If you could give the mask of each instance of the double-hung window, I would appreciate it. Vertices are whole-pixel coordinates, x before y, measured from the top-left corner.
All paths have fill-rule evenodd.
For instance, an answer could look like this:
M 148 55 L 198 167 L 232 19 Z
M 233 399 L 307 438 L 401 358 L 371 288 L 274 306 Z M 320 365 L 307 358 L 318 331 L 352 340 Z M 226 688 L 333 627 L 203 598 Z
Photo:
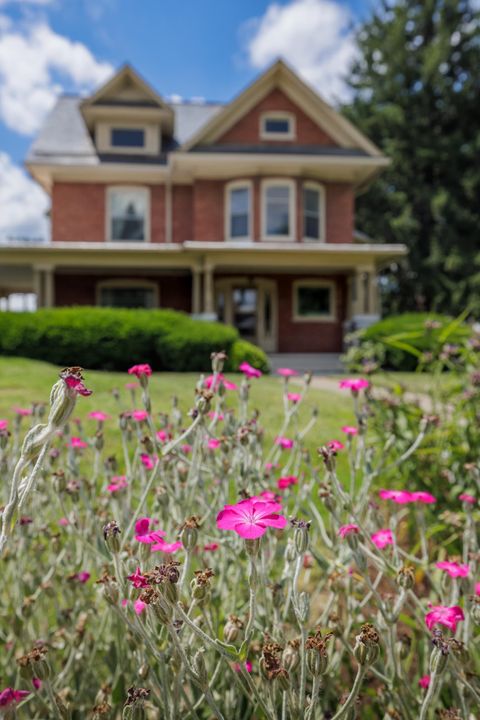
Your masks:
M 226 239 L 234 241 L 246 241 L 251 240 L 252 234 L 251 230 L 252 202 L 251 200 L 252 196 L 251 183 L 245 182 L 235 182 L 227 185 L 226 192 Z
M 296 321 L 311 321 L 334 320 L 336 315 L 335 310 L 335 283 L 328 281 L 312 280 L 298 280 L 293 283 L 293 319 Z
M 305 183 L 303 187 L 303 236 L 305 241 L 324 241 L 325 210 L 324 195 L 324 190 L 322 186 L 316 183 Z
M 262 191 L 262 234 L 264 239 L 271 240 L 290 241 L 294 239 L 295 233 L 295 186 L 293 181 L 287 180 L 269 180 L 263 182 Z
M 107 236 L 110 241 L 122 241 L 145 242 L 149 240 L 149 194 L 147 188 L 119 188 L 113 187 L 108 189 L 107 200 L 108 225 L 107 230 Z

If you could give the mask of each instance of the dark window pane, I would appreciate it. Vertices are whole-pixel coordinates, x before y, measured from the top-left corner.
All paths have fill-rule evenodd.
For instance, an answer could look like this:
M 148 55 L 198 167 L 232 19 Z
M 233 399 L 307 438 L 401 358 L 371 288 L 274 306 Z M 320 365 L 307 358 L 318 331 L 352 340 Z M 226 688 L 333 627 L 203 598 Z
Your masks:
M 248 188 L 240 188 L 231 190 L 230 201 L 231 199 L 231 210 L 232 214 L 243 214 L 248 213 L 249 197 L 249 192 Z
M 324 287 L 319 287 L 299 286 L 297 289 L 297 309 L 298 315 L 304 317 L 320 315 L 331 315 L 331 292 L 330 288 Z
M 133 190 L 121 190 L 112 192 L 110 209 L 111 215 L 111 239 L 114 241 L 145 241 L 145 224 L 147 201 L 146 195 L 141 192 Z
M 230 236 L 234 238 L 237 237 L 241 238 L 248 236 L 249 215 L 249 188 L 238 188 L 230 191 Z
M 319 210 L 319 193 L 317 190 L 310 188 L 306 188 L 304 191 L 304 205 L 305 211 L 314 213 L 318 214 Z
M 248 237 L 248 215 L 232 215 L 231 218 L 230 230 L 230 234 L 232 238 L 237 237 Z
M 111 130 L 111 145 L 115 147 L 144 147 L 144 129 L 115 128 Z
M 266 133 L 289 134 L 290 130 L 290 123 L 289 119 L 285 118 L 266 118 L 264 122 L 264 129 Z
M 110 307 L 135 308 L 154 308 L 154 292 L 152 288 L 132 287 L 127 288 L 117 287 L 107 287 L 101 288 L 100 295 L 100 305 Z
M 112 238 L 116 240 L 144 240 L 144 223 L 143 218 L 137 218 L 133 217 L 131 218 L 113 218 L 112 223 Z
M 249 339 L 255 338 L 256 332 L 256 315 L 257 293 L 256 289 L 252 288 L 235 288 L 232 295 L 233 303 L 233 317 L 234 325 L 238 330 L 241 337 Z
M 266 195 L 266 211 L 267 215 L 266 230 L 268 236 L 284 236 L 290 234 L 290 188 L 287 186 L 273 186 L 267 188 Z
M 305 215 L 304 220 L 304 237 L 309 238 L 318 239 L 319 235 L 319 221 L 318 217 Z

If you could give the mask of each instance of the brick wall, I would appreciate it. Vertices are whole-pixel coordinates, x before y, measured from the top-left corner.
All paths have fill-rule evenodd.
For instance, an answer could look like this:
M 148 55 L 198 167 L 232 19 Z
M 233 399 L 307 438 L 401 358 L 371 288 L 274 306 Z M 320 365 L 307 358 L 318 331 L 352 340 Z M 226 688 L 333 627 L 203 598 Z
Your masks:
M 193 226 L 193 185 L 174 185 L 172 188 L 172 241 L 176 243 L 182 243 L 194 239 Z
M 253 144 L 266 143 L 273 145 L 289 145 L 293 144 L 310 145 L 335 146 L 337 143 L 315 122 L 307 114 L 291 101 L 285 93 L 279 89 L 274 89 L 267 95 L 252 109 L 218 139 L 215 144 L 223 144 L 238 143 Z M 263 113 L 269 111 L 294 113 L 296 119 L 296 136 L 294 140 L 260 140 L 260 118 Z
M 351 185 L 339 183 L 326 184 L 326 234 L 327 242 L 332 243 L 344 243 L 353 242 L 354 222 L 354 208 L 355 198 L 354 191 Z
M 197 241 L 220 241 L 224 239 L 224 185 L 223 181 L 211 180 L 197 180 L 193 187 L 193 239 Z

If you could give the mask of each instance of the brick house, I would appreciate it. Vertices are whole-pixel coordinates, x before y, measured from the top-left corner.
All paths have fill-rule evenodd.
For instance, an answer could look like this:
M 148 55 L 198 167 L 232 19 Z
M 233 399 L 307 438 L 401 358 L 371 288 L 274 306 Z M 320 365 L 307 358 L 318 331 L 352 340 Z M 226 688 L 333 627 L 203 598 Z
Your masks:
M 403 246 L 372 243 L 354 229 L 354 199 L 389 162 L 377 147 L 319 97 L 280 60 L 228 104 L 167 103 L 128 65 L 89 98 L 61 96 L 31 147 L 26 164 L 32 176 L 51 195 L 51 241 L 39 243 L 8 242 L 0 245 L 0 293 L 35 290 L 39 306 L 92 305 L 171 308 L 236 325 L 242 335 L 271 352 L 340 352 L 345 321 L 367 321 L 377 315 L 376 275 L 379 268 L 406 253 Z

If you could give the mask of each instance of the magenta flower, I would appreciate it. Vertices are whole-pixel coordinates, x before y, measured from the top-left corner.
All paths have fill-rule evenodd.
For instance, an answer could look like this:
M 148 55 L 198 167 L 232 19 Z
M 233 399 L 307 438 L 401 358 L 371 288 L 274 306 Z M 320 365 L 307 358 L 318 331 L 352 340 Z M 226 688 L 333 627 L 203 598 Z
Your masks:
M 252 673 L 252 663 L 249 661 L 245 661 L 244 665 L 245 669 L 248 673 Z M 239 663 L 234 663 L 233 665 L 233 669 L 237 672 L 241 672 L 241 667 Z
M 374 544 L 380 549 L 384 548 L 390 544 L 394 544 L 393 532 L 389 529 L 382 529 L 371 535 L 371 539 Z
M 248 362 L 244 361 L 239 365 L 239 369 L 247 378 L 258 378 L 262 376 L 262 372 L 252 366 Z
M 63 527 L 65 527 L 69 525 L 70 524 L 67 518 L 63 517 L 62 519 L 61 517 L 58 524 Z
M 135 410 L 131 412 L 131 417 L 137 422 L 142 422 L 148 419 L 148 412 L 144 410 Z
M 236 390 L 238 385 L 226 379 L 223 374 L 219 373 L 216 377 L 216 381 L 214 375 L 211 375 L 206 378 L 204 382 L 205 387 L 214 391 L 218 390 L 221 381 L 222 382 L 226 390 Z M 215 380 L 215 386 L 213 385 Z
M 426 504 L 432 504 L 436 502 L 436 498 L 428 492 L 421 491 L 411 492 L 411 502 L 418 502 Z
M 412 497 L 411 493 L 407 491 L 383 489 L 379 491 L 379 496 L 383 499 L 392 500 L 399 504 L 406 504 L 412 502 Z
M 70 438 L 70 442 L 69 443 L 70 447 L 71 447 L 75 449 L 84 449 L 88 447 L 88 443 L 87 443 L 80 438 L 75 436 Z
M 273 502 L 277 502 L 280 503 L 281 501 L 281 496 L 271 491 L 266 490 L 261 492 L 259 497 L 257 498 L 261 501 Z
M 37 690 L 41 689 L 42 685 L 42 681 L 38 678 L 37 677 L 33 677 L 32 679 L 32 683 L 33 687 Z
M 8 425 L 8 420 L 2 419 L 0 419 L 0 431 L 5 430 L 7 429 Z
M 219 549 L 219 547 L 220 547 L 218 543 L 212 542 L 213 543 L 208 543 L 204 545 L 203 550 L 206 551 L 211 551 L 213 552 Z
M 341 427 L 341 429 L 345 434 L 349 435 L 354 436 L 358 434 L 358 430 L 355 426 L 345 426 Z
M 110 418 L 110 415 L 101 411 L 93 411 L 88 414 L 88 418 L 96 420 L 100 422 L 103 422 Z
M 156 436 L 157 438 L 160 442 L 164 442 L 170 439 L 171 439 L 171 434 L 164 430 L 160 430 L 156 432 Z
M 190 444 L 186 443 L 181 445 L 181 451 L 185 454 L 190 454 L 192 450 L 192 446 Z
M 279 478 L 277 482 L 277 487 L 280 489 L 285 489 L 293 485 L 299 484 L 298 483 L 298 479 L 295 475 L 292 475 L 288 476 L 284 476 Z
M 418 684 L 421 688 L 426 689 L 429 687 L 430 683 L 430 679 L 431 679 L 429 675 L 424 675 L 426 676 L 423 676 L 419 679 Z
M 462 577 L 466 577 L 469 575 L 470 569 L 468 564 L 460 564 L 456 562 L 452 561 L 440 561 L 435 564 L 436 567 L 447 572 L 452 578 Z
M 15 407 L 13 409 L 16 414 L 22 417 L 32 416 L 32 409 Z
M 138 388 L 139 386 L 139 384 L 135 382 L 125 383 L 125 388 L 128 390 L 134 390 Z
M 302 395 L 299 393 L 288 392 L 290 393 L 287 393 L 287 399 L 293 403 L 293 404 L 297 404 L 302 399 Z
M 350 389 L 354 393 L 358 393 L 360 390 L 368 388 L 370 385 L 369 381 L 363 378 L 348 378 L 350 379 L 345 379 L 339 382 L 339 388 L 344 389 Z
M 25 697 L 27 697 L 31 692 L 20 690 L 15 690 L 11 688 L 7 688 L 0 692 L 0 707 L 7 707 L 20 701 Z
M 430 606 L 430 610 L 425 616 L 425 622 L 430 631 L 435 625 L 440 624 L 446 626 L 454 633 L 456 629 L 458 621 L 464 620 L 464 614 L 462 610 L 459 606 L 454 606 L 450 607 L 446 606 Z
M 221 441 L 218 439 L 214 438 L 210 438 L 207 443 L 207 447 L 211 450 L 214 450 L 221 446 Z
M 338 531 L 338 535 L 343 539 L 347 536 L 351 534 L 357 534 L 359 533 L 359 529 L 358 525 L 354 524 L 348 524 L 341 526 Z
M 475 504 L 477 499 L 473 496 L 469 494 L 464 493 L 459 495 L 459 499 L 463 501 L 464 502 L 471 504 Z
M 148 581 L 146 577 L 141 574 L 140 567 L 137 567 L 136 572 L 126 577 L 131 582 L 134 588 L 144 588 L 148 587 Z
M 76 394 L 84 396 L 90 396 L 93 392 L 87 389 L 85 385 L 84 385 L 82 373 L 80 368 L 65 368 L 60 374 L 61 379 L 63 379 L 68 388 L 74 391 Z
M 114 476 L 111 478 L 112 482 L 106 488 L 109 493 L 114 494 L 128 487 L 128 483 L 125 476 Z
M 212 420 L 214 419 L 218 421 L 223 421 L 224 419 L 224 414 L 220 412 L 213 411 L 209 411 L 208 414 L 208 415 Z
M 294 442 L 293 440 L 286 437 L 284 437 L 278 436 L 275 440 L 275 444 L 280 446 L 283 449 L 290 449 L 294 446 Z
M 134 603 L 134 610 L 137 615 L 141 615 L 146 609 L 148 605 L 139 599 L 137 599 Z
M 145 453 L 141 453 L 143 454 L 140 454 L 140 459 L 143 466 L 148 470 L 152 470 L 154 467 L 157 460 L 157 456 L 151 456 Z
M 146 544 L 151 544 L 160 540 L 162 536 L 166 535 L 165 531 L 159 530 L 153 531 L 152 527 L 155 523 L 154 519 L 147 517 L 142 517 L 136 521 L 135 528 L 135 538 L 138 542 Z
M 182 543 L 179 541 L 171 543 L 168 543 L 160 537 L 154 544 L 152 544 L 151 550 L 155 552 L 155 551 L 159 551 L 170 554 L 175 552 L 183 547 Z M 152 535 L 156 535 L 153 532 Z
M 253 539 L 262 536 L 266 531 L 267 527 L 271 527 L 283 529 L 287 522 L 286 518 L 278 514 L 282 504 L 273 502 L 263 502 L 252 499 L 246 499 L 234 505 L 227 505 L 217 516 L 217 528 L 225 530 L 233 530 L 241 537 L 247 539 Z
M 327 445 L 328 448 L 335 451 L 341 450 L 345 448 L 345 445 L 341 442 L 335 439 L 328 442 Z
M 128 374 L 134 375 L 139 379 L 142 375 L 148 377 L 152 375 L 152 370 L 150 364 L 144 363 L 146 364 L 138 364 L 133 366 L 128 369 Z
M 480 596 L 480 582 L 479 582 L 475 584 L 475 595 Z
M 81 571 L 72 576 L 72 579 L 82 584 L 85 584 L 89 580 L 91 576 L 89 572 L 85 571 Z
M 298 372 L 290 368 L 280 368 L 275 372 L 279 375 L 286 378 L 298 376 L 299 374 Z

